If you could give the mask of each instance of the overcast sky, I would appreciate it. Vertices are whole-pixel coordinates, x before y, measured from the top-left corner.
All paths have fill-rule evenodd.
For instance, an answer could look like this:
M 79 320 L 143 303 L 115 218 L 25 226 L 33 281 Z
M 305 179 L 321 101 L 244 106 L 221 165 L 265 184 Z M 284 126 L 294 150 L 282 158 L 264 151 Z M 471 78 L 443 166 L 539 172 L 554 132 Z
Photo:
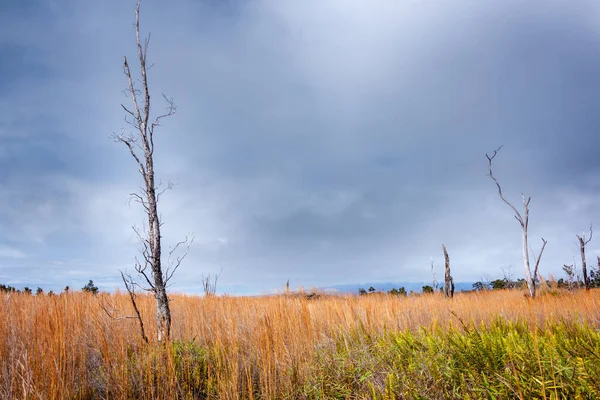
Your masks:
M 519 225 L 500 198 L 487 174 L 486 153 L 504 145 L 495 162 L 495 172 L 508 198 L 519 206 L 521 191 L 531 197 L 530 241 L 537 254 L 543 237 L 549 241 L 539 270 L 561 276 L 563 264 L 579 263 L 575 234 L 587 229 L 600 210 L 600 1 L 522 1 L 298 0 L 142 0 L 142 33 L 152 32 L 149 78 L 156 112 L 162 111 L 161 91 L 173 97 L 179 108 L 157 133 L 156 177 L 178 184 L 161 202 L 165 247 L 193 232 L 196 241 L 177 275 L 172 291 L 200 292 L 201 276 L 221 271 L 219 291 L 235 294 L 264 292 L 283 287 L 289 277 L 292 287 L 385 281 L 430 281 L 430 258 L 443 276 L 442 242 L 449 249 L 455 281 L 477 281 L 485 274 L 500 278 L 503 267 L 512 266 L 515 277 L 523 277 Z M 128 198 L 143 183 L 126 148 L 108 137 L 126 126 L 120 103 L 127 104 L 122 63 L 124 54 L 135 60 L 134 0 L 2 0 L 0 12 L 0 283 L 60 290 L 67 284 L 78 289 L 91 279 L 106 291 L 119 285 L 119 269 L 131 271 L 137 247 L 131 225 L 143 222 L 142 214 Z M 587 251 L 592 265 L 600 253 L 600 232 Z

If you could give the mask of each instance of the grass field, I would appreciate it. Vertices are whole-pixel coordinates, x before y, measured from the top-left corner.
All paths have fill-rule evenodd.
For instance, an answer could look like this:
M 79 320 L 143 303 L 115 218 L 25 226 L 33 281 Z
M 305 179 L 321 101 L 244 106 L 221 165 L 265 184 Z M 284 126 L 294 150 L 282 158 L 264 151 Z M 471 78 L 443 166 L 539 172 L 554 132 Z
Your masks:
M 256 297 L 194 297 L 172 294 L 173 319 L 172 342 L 165 346 L 142 343 L 136 319 L 111 319 L 102 308 L 113 307 L 125 315 L 133 314 L 126 294 L 98 295 L 71 293 L 58 296 L 15 294 L 0 299 L 0 399 L 128 399 L 236 399 L 240 398 L 269 399 L 421 399 L 538 398 L 555 399 L 600 398 L 600 290 L 545 293 L 533 301 L 525 298 L 521 291 L 493 291 L 458 294 L 451 301 L 438 295 L 401 296 L 379 295 L 355 296 L 323 296 L 309 300 L 302 296 L 287 295 Z M 150 335 L 154 332 L 154 298 L 141 296 L 138 301 Z

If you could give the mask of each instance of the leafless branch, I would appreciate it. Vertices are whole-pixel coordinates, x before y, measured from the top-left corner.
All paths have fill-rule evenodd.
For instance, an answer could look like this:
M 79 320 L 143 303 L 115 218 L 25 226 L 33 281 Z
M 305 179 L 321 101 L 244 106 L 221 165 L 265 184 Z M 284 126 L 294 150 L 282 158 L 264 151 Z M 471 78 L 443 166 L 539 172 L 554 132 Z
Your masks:
M 142 117 L 137 98 L 137 93 L 136 89 L 135 89 L 127 59 L 125 55 L 123 65 L 124 73 L 127 78 L 129 87 L 129 91 L 134 108 L 134 112 L 131 113 L 136 120 L 137 123 L 140 128 L 143 127 L 142 122 Z
M 162 114 L 155 118 L 154 122 L 151 125 L 151 130 L 158 126 L 161 126 L 161 120 L 175 114 L 177 107 L 174 102 L 173 98 L 167 96 L 166 94 L 162 93 L 162 96 L 165 101 L 167 105 L 166 111 Z
M 157 192 L 156 197 L 156 201 L 158 202 L 163 194 L 167 191 L 173 189 L 174 185 L 171 181 L 169 181 L 166 186 Z M 158 186 L 160 187 L 162 184 L 162 182 L 160 182 Z
M 130 153 L 135 160 L 138 166 L 140 174 L 145 178 L 146 176 L 146 169 L 135 151 L 134 146 L 139 147 L 137 143 L 136 137 L 131 134 L 127 135 L 123 132 L 120 134 L 113 133 L 111 136 L 112 140 L 118 143 L 122 143 L 126 145 Z
M 578 239 L 582 242 L 584 246 L 590 243 L 593 237 L 593 227 L 591 222 L 589 230 L 590 232 L 589 238 L 586 241 L 586 237 L 584 232 L 581 237 L 578 235 L 576 235 Z
M 132 111 L 128 109 L 125 105 L 121 104 L 121 106 L 125 112 L 126 112 L 131 115 L 131 116 L 135 118 L 136 116 Z
M 135 269 L 138 274 L 143 277 L 148 285 L 148 287 L 140 287 L 144 290 L 150 292 L 154 292 L 156 289 L 154 284 L 151 280 L 146 271 L 147 271 L 147 266 L 150 264 L 146 255 L 143 255 L 145 259 L 144 265 L 141 264 L 136 257 L 135 264 Z
M 507 200 L 504 196 L 500 185 L 497 179 L 494 177 L 492 167 L 492 161 L 496 156 L 503 146 L 499 146 L 494 152 L 492 156 L 491 156 L 486 153 L 486 156 L 488 160 L 489 167 L 489 171 L 488 175 L 495 183 L 497 187 L 500 198 L 509 206 L 510 206 L 514 213 L 515 213 L 515 217 L 519 223 L 523 226 L 526 224 L 523 218 L 515 206 Z M 527 207 L 529 204 L 530 199 L 526 201 L 524 196 L 522 196 L 524 205 Z
M 148 344 L 148 338 L 145 332 L 144 325 L 141 315 L 137 306 L 136 299 L 135 287 L 135 283 L 129 273 L 126 278 L 125 274 L 121 271 L 122 279 L 129 294 L 132 305 L 136 314 L 136 317 L 138 320 L 140 328 L 140 332 L 143 340 Z
M 147 212 L 149 211 L 148 202 L 142 196 L 137 193 L 133 192 L 134 193 L 130 193 L 129 203 L 129 207 L 132 200 L 139 204 L 141 204 L 145 211 Z
M 101 296 L 99 304 L 102 309 L 107 316 L 112 320 L 138 319 L 136 316 L 125 315 L 121 315 L 117 309 L 115 308 L 114 303 L 108 304 L 107 299 L 111 296 L 109 295 L 105 296 Z
M 544 250 L 547 243 L 547 241 L 543 238 L 541 238 L 543 244 L 541 248 L 540 252 L 537 258 L 534 270 L 534 272 L 533 276 L 535 277 L 539 276 L 538 275 L 539 264 Z
M 177 243 L 169 252 L 168 259 L 168 265 L 165 272 L 165 284 L 168 284 L 172 277 L 175 272 L 179 267 L 188 254 L 191 246 L 193 244 L 194 238 L 192 235 L 187 235 L 184 240 Z M 185 245 L 185 249 L 181 255 L 175 257 L 175 259 L 172 259 L 173 255 L 180 247 Z

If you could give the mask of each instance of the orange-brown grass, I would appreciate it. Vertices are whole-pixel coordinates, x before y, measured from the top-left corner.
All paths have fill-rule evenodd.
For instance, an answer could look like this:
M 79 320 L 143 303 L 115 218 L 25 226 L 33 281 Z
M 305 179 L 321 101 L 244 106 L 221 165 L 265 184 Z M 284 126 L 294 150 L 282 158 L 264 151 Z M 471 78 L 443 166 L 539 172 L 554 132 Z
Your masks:
M 127 294 L 97 295 L 70 293 L 57 296 L 14 294 L 0 298 L 0 398 L 54 399 L 71 398 L 267 398 L 317 398 L 316 392 L 325 393 L 327 388 L 314 380 L 315 368 L 323 349 L 369 346 L 388 333 L 462 329 L 463 324 L 471 326 L 489 326 L 499 318 L 514 322 L 525 321 L 534 330 L 550 321 L 567 320 L 600 328 L 600 291 L 592 290 L 541 296 L 533 301 L 524 297 L 521 291 L 494 291 L 458 294 L 451 301 L 437 294 L 402 297 L 379 294 L 362 296 L 322 296 L 309 300 L 302 296 L 283 295 L 255 297 L 199 297 L 173 294 L 171 303 L 173 320 L 171 343 L 165 347 L 155 344 L 145 345 L 141 340 L 136 319 L 111 319 L 103 309 L 112 307 L 124 315 L 133 315 Z M 155 334 L 154 301 L 151 296 L 138 296 L 138 303 L 150 338 Z M 366 392 L 364 398 L 376 397 Z M 312 384 L 324 387 L 308 388 Z

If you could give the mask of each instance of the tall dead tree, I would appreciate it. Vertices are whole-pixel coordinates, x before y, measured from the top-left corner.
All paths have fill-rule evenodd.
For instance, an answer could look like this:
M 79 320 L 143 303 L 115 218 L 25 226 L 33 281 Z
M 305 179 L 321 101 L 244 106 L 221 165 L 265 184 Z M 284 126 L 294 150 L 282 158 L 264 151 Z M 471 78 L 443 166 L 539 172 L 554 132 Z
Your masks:
M 444 289 L 444 293 L 446 297 L 453 297 L 454 293 L 455 287 L 453 279 L 451 275 L 450 265 L 450 261 L 448 253 L 446 248 L 444 244 L 442 244 L 443 251 L 445 260 L 445 276 Z
M 499 195 L 503 202 L 507 204 L 511 208 L 514 213 L 514 217 L 520 224 L 522 231 L 522 249 L 525 274 L 525 278 L 531 298 L 535 298 L 536 292 L 536 281 L 538 274 L 539 263 L 546 245 L 547 241 L 542 238 L 543 245 L 536 261 L 533 273 L 532 273 L 530 266 L 528 239 L 529 205 L 532 197 L 527 198 L 522 194 L 521 194 L 523 206 L 523 215 L 518 211 L 516 207 L 505 198 L 498 180 L 494 177 L 492 169 L 492 162 L 502 147 L 503 146 L 499 146 L 490 157 L 486 152 L 486 156 L 488 160 L 489 174 L 490 178 L 493 180 L 497 187 Z
M 578 240 L 580 249 L 580 253 L 582 262 L 582 271 L 585 288 L 586 290 L 590 290 L 590 282 L 589 277 L 587 271 L 587 266 L 585 252 L 585 246 L 592 240 L 593 234 L 593 228 L 590 223 L 590 236 L 586 239 L 585 231 L 582 236 L 576 235 Z
M 135 269 L 144 283 L 140 285 L 130 277 L 125 285 L 131 296 L 133 288 L 137 285 L 150 292 L 154 295 L 156 302 L 157 338 L 159 342 L 168 340 L 170 335 L 171 315 L 167 290 L 168 283 L 186 255 L 191 243 L 187 238 L 170 250 L 168 264 L 163 271 L 161 237 L 161 223 L 158 210 L 158 203 L 161 196 L 166 190 L 173 187 L 170 183 L 161 189 L 155 182 L 154 157 L 155 145 L 154 136 L 156 128 L 160 126 L 163 119 L 174 114 L 177 109 L 172 99 L 162 95 L 167 104 L 166 111 L 151 120 L 151 101 L 147 73 L 147 54 L 150 35 L 142 41 L 140 37 L 140 0 L 137 0 L 135 11 L 135 32 L 140 73 L 140 79 L 133 79 L 127 57 L 124 57 L 123 68 L 128 84 L 127 93 L 131 100 L 131 106 L 120 105 L 126 113 L 125 121 L 134 128 L 133 132 L 123 131 L 112 136 L 115 141 L 126 145 L 138 168 L 144 182 L 140 193 L 132 193 L 131 198 L 141 205 L 147 217 L 147 225 L 142 230 L 133 228 L 142 246 L 140 250 L 142 257 L 141 261 L 136 258 Z M 180 247 L 187 245 L 184 253 L 178 257 L 171 258 Z M 137 312 L 135 298 L 132 294 L 131 299 Z

